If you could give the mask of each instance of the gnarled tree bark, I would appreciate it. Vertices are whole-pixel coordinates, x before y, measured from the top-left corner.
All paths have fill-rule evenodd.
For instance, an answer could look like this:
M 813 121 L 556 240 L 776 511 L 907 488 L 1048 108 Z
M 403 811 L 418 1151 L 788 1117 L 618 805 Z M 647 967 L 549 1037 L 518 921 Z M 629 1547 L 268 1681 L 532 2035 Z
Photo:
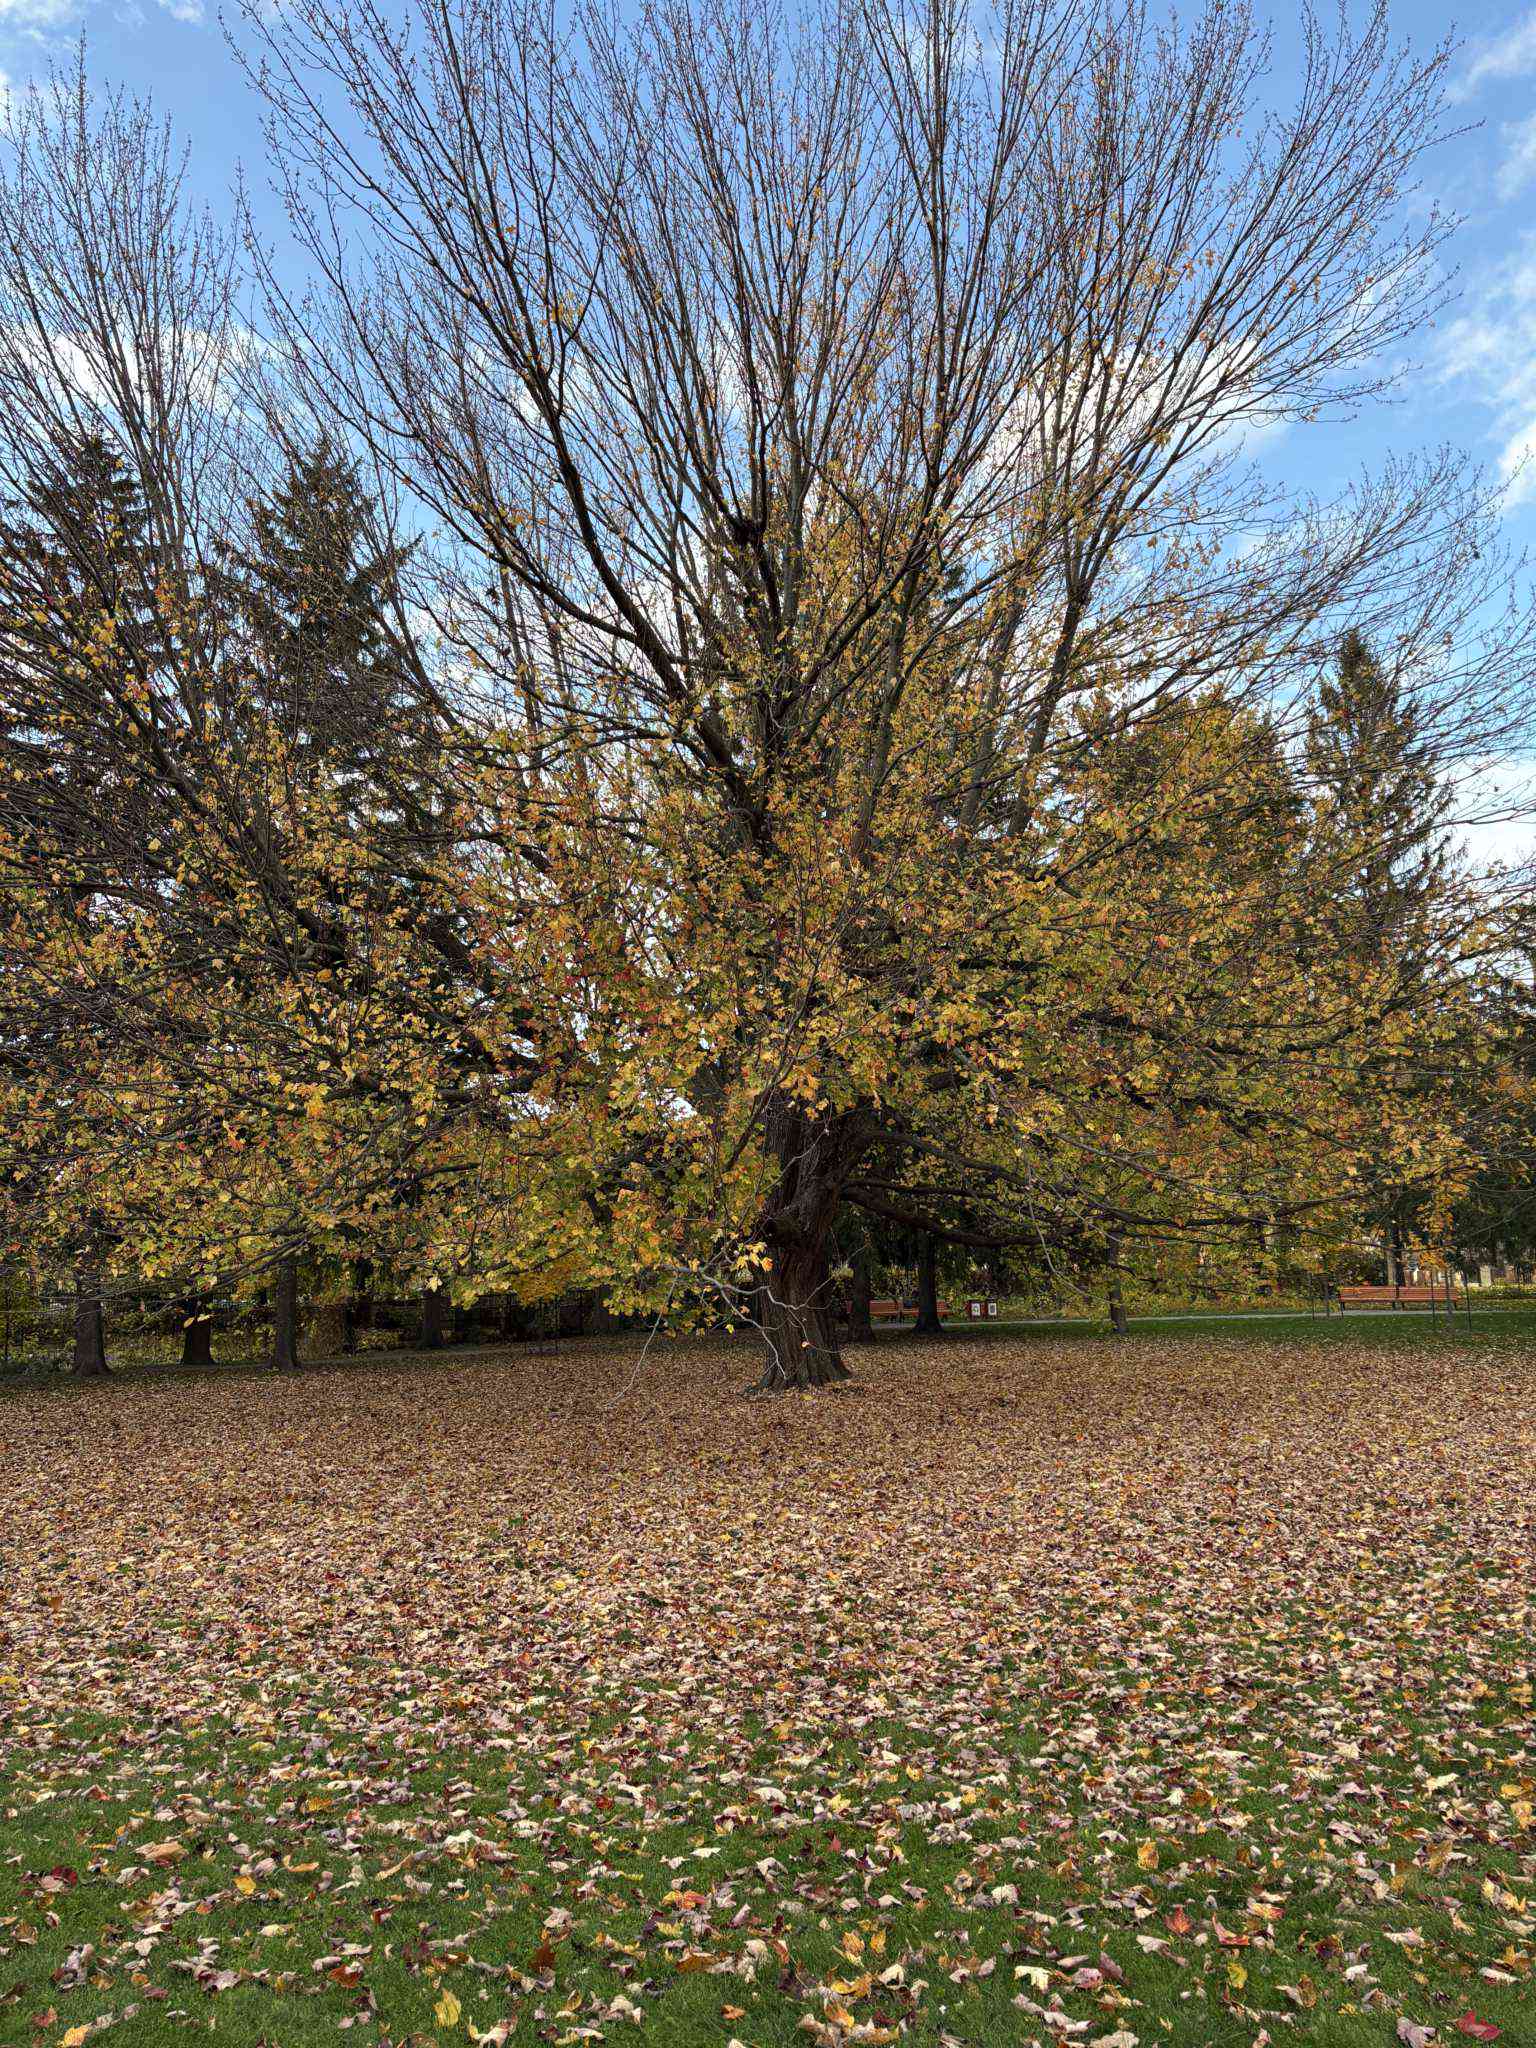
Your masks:
M 826 1244 L 824 1240 L 786 1246 L 777 1253 L 769 1276 L 758 1296 L 759 1328 L 769 1353 L 760 1387 L 765 1390 L 818 1387 L 851 1377 L 839 1349 L 835 1325 L 835 1304 Z
M 769 1106 L 764 1125 L 780 1165 L 779 1183 L 761 1229 L 773 1262 L 757 1297 L 757 1322 L 768 1355 L 756 1392 L 825 1386 L 851 1377 L 837 1342 L 831 1260 L 834 1223 L 843 1182 L 862 1143 L 854 1121 L 809 1113 L 788 1098 L 779 1097 Z

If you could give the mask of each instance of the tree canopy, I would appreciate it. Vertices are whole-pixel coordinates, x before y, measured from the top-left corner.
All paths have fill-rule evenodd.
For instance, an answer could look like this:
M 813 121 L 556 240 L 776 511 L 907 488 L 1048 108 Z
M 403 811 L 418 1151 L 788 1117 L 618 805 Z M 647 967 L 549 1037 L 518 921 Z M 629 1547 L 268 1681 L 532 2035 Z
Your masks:
M 578 1281 L 655 1312 L 753 1317 L 771 1386 L 840 1375 L 831 1311 L 840 1210 L 976 1246 L 1063 1246 L 1092 1259 L 1129 1237 L 1219 1239 L 1358 1212 L 1369 1188 L 1441 1189 L 1464 1175 L 1468 1137 L 1452 1101 L 1511 906 L 1450 853 L 1444 823 L 1458 779 L 1525 730 L 1533 630 L 1493 531 L 1497 496 L 1449 453 L 1402 459 L 1322 505 L 1267 483 L 1244 437 L 1363 405 L 1439 301 L 1441 219 L 1404 204 L 1439 126 L 1445 55 L 1398 56 L 1378 11 L 1361 30 L 1312 26 L 1291 110 L 1261 117 L 1262 40 L 1226 0 L 1173 27 L 1123 8 L 1006 0 L 987 26 L 947 5 L 671 1 L 630 22 L 505 0 L 418 0 L 406 15 L 297 0 L 245 23 L 305 279 L 185 207 L 173 148 L 145 112 L 65 79 L 18 111 L 0 205 L 0 462 L 14 496 L 0 573 L 6 1086 L 17 1235 L 59 1241 L 88 1160 L 91 1256 L 185 1285 L 323 1247 L 370 1250 L 430 1284 L 541 1295 Z

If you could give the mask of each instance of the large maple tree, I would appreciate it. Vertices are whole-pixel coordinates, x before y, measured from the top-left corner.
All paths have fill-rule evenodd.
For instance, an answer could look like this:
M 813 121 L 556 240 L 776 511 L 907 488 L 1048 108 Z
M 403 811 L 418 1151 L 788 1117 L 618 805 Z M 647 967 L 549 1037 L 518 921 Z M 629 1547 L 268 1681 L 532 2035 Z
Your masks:
M 102 319 L 91 419 L 135 471 L 155 529 L 153 676 L 104 657 L 87 618 L 22 664 L 10 734 L 84 732 L 164 819 L 153 861 L 119 832 L 93 847 L 91 1009 L 147 1078 L 119 1095 L 176 1141 L 124 1156 L 119 1240 L 161 1272 L 365 1244 L 425 1281 L 538 1294 L 581 1280 L 633 1308 L 750 1316 L 765 1337 L 765 1384 L 816 1384 L 842 1373 L 831 1315 L 839 1208 L 982 1245 L 1248 1233 L 1347 1205 L 1360 1172 L 1449 1173 L 1456 1136 L 1425 1085 L 1456 1038 L 1498 911 L 1447 867 L 1411 932 L 1363 962 L 1341 937 L 1340 876 L 1368 865 L 1376 823 L 1324 811 L 1302 738 L 1346 624 L 1391 674 L 1432 777 L 1508 746 L 1524 715 L 1533 641 L 1490 533 L 1497 502 L 1450 455 L 1395 463 L 1326 506 L 1278 490 L 1249 460 L 1252 435 L 1364 404 L 1437 301 L 1442 222 L 1403 203 L 1437 127 L 1443 56 L 1395 57 L 1382 22 L 1312 34 L 1291 109 L 1259 113 L 1263 46 L 1235 7 L 1158 30 L 1140 12 L 1008 3 L 988 30 L 945 6 L 666 5 L 627 25 L 497 0 L 425 0 L 404 18 L 298 0 L 247 25 L 309 288 L 265 265 L 265 348 L 243 346 L 236 255 L 206 229 L 158 243 L 132 163 L 145 137 L 119 106 L 102 141 L 69 94 L 24 113 L 31 210 L 6 202 L 0 388 L 15 473 L 78 427 L 81 388 L 45 352 L 53 309 L 27 298 L 42 253 L 58 290 L 103 260 L 75 197 L 140 226 L 118 289 L 180 310 L 177 403 L 151 403 L 165 322 Z M 388 695 L 358 673 L 328 713 L 346 745 L 319 751 L 220 582 L 280 519 L 294 421 L 365 483 L 380 531 L 327 600 L 378 606 L 392 652 Z M 406 752 L 364 744 L 373 721 L 420 735 Z M 53 884 L 78 855 L 54 812 Z M 268 512 L 247 514 L 253 445 Z M 35 828 L 13 857 L 38 883 Z

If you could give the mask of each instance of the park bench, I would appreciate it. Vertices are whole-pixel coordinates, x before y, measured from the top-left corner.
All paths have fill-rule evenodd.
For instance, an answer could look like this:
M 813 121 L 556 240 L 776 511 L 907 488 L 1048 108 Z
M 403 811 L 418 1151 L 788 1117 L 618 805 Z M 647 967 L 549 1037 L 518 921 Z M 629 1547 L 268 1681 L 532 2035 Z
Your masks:
M 870 1315 L 872 1320 L 915 1320 L 918 1314 L 917 1308 L 907 1306 L 893 1299 L 873 1299 L 870 1303 Z M 937 1310 L 941 1320 L 949 1315 L 949 1306 L 945 1301 L 938 1301 Z
M 1352 1307 L 1431 1307 L 1442 1304 L 1450 1306 L 1450 1295 L 1444 1285 L 1359 1285 L 1339 1286 L 1337 1293 L 1341 1313 Z

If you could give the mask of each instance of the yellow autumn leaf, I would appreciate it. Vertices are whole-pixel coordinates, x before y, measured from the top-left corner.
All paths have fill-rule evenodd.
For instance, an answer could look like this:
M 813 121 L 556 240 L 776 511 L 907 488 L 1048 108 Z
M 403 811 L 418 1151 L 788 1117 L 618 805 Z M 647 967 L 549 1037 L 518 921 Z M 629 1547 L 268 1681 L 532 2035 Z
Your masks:
M 1159 1864 L 1159 1851 L 1155 1841 L 1148 1839 L 1140 1844 L 1137 1851 L 1137 1861 L 1140 1868 L 1147 1871 L 1155 1870 Z
M 434 2006 L 434 2016 L 439 2026 L 452 2027 L 456 2025 L 461 2015 L 461 2002 L 451 1990 L 445 1990 Z

